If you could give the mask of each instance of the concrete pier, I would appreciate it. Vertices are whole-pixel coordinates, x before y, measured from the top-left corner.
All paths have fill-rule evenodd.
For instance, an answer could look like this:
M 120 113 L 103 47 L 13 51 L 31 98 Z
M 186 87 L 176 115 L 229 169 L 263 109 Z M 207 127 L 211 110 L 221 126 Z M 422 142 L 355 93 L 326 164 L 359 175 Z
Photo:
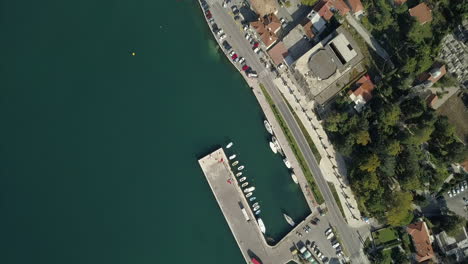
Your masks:
M 255 216 L 249 206 L 248 202 L 237 183 L 236 177 L 230 167 L 227 157 L 222 149 L 218 149 L 212 153 L 200 159 L 199 163 L 230 228 L 239 247 L 247 263 L 251 263 L 251 258 L 255 257 L 264 264 L 282 263 L 286 263 L 294 259 L 291 251 L 294 247 L 294 242 L 287 236 L 280 241 L 276 246 L 269 246 L 259 228 Z M 245 208 L 250 219 L 247 221 L 241 209 Z M 266 228 L 268 232 L 268 226 Z

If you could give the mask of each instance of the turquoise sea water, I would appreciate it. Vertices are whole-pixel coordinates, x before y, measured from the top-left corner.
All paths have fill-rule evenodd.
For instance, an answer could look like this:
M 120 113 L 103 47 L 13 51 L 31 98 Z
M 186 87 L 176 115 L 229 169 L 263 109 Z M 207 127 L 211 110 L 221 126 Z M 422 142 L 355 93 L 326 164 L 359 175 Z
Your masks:
M 270 237 L 279 240 L 289 229 L 281 214 L 282 209 L 298 221 L 308 213 L 304 199 L 291 179 L 279 156 L 272 154 L 267 144 L 268 135 L 263 126 L 263 114 L 250 90 L 228 62 L 219 54 L 195 1 L 104 0 L 62 1 L 12 1 L 0 0 L 0 29 L 2 33 L 0 69 L 0 114 L 2 125 L 0 132 L 0 263 L 48 263 L 206 263 L 243 263 L 243 258 L 197 162 L 202 155 L 231 140 L 236 143 L 234 149 L 244 165 L 246 174 L 257 188 L 256 195 L 262 207 L 262 215 Z

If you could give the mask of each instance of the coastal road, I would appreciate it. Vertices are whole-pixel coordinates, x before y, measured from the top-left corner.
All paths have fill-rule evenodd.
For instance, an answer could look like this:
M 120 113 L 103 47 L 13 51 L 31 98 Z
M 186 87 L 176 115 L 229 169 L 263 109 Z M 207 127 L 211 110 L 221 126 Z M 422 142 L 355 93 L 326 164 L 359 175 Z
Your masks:
M 344 220 L 325 179 L 313 154 L 308 145 L 306 140 L 282 96 L 272 80 L 276 78 L 259 60 L 259 56 L 253 52 L 252 47 L 244 37 L 245 32 L 241 29 L 240 25 L 236 23 L 232 16 L 228 13 L 230 9 L 221 7 L 221 0 L 207 0 L 210 6 L 211 11 L 219 28 L 222 28 L 227 36 L 227 40 L 236 52 L 236 53 L 245 58 L 248 65 L 259 74 L 259 82 L 263 84 L 271 96 L 285 120 L 306 160 L 307 164 L 312 171 L 317 184 L 324 197 L 328 210 L 328 218 L 330 222 L 337 230 L 346 252 L 353 263 L 369 263 L 362 250 L 363 246 L 359 238 L 356 230 L 348 226 Z

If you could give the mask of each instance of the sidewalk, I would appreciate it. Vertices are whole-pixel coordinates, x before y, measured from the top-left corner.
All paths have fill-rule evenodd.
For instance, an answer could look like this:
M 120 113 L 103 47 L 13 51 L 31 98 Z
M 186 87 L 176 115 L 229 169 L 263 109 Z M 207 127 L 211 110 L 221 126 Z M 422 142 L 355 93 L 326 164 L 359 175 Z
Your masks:
M 285 97 L 303 124 L 318 150 L 321 156 L 320 168 L 326 180 L 334 184 L 344 211 L 347 223 L 352 227 L 358 228 L 367 225 L 362 221 L 360 212 L 357 208 L 357 203 L 351 190 L 347 178 L 347 170 L 344 160 L 340 154 L 335 151 L 324 130 L 321 123 L 317 119 L 313 110 L 314 102 L 308 102 L 289 78 L 288 79 L 286 72 L 273 81 Z

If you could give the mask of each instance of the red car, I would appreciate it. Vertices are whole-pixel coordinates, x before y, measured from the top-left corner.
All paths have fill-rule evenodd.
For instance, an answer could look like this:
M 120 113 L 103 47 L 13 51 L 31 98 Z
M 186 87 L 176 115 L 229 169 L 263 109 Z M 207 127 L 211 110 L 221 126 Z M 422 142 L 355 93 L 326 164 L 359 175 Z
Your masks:
M 243 71 L 247 71 L 250 67 L 246 65 L 245 64 L 242 68 Z
M 237 54 L 233 54 L 231 58 L 234 60 L 239 56 Z
M 253 48 L 257 48 L 259 45 L 258 41 L 257 43 L 256 41 L 253 45 Z
M 208 19 L 212 18 L 212 15 L 210 11 L 209 10 L 205 12 L 206 16 Z

